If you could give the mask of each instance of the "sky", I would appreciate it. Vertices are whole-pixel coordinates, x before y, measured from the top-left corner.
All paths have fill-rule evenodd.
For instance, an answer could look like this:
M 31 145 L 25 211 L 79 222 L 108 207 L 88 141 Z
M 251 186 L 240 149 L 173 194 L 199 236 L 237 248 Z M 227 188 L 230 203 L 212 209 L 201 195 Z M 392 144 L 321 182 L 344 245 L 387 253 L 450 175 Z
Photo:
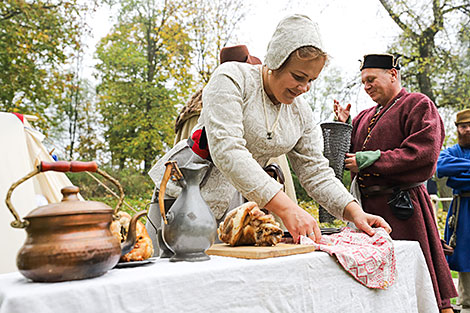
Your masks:
M 229 45 L 243 44 L 247 45 L 251 54 L 263 60 L 265 55 L 267 45 L 279 21 L 285 16 L 296 13 L 304 14 L 308 16 L 319 25 L 326 52 L 331 56 L 330 65 L 339 68 L 344 75 L 348 77 L 359 74 L 359 60 L 367 53 L 383 53 L 400 31 L 398 27 L 391 19 L 378 0 L 246 0 L 249 4 L 251 9 L 246 18 L 240 26 L 236 40 L 229 42 Z M 93 59 L 94 47 L 99 40 L 108 33 L 111 28 L 112 13 L 108 8 L 102 7 L 91 18 L 92 35 L 87 42 L 88 48 L 84 61 L 84 77 L 91 77 L 96 60 Z M 357 112 L 364 108 L 374 105 L 362 91 L 360 108 L 353 105 L 352 113 Z
M 377 52 L 385 52 L 387 46 L 400 31 L 382 7 L 378 0 L 332 0 L 328 1 L 314 0 L 292 1 L 270 0 L 268 1 L 253 1 L 254 9 L 241 28 L 241 41 L 245 38 L 246 42 L 240 42 L 248 46 L 252 54 L 264 59 L 267 45 L 276 26 L 281 19 L 290 14 L 299 13 L 307 15 L 319 25 L 326 51 L 332 57 L 331 64 L 338 66 L 349 72 L 358 71 L 359 64 L 358 60 L 365 54 Z

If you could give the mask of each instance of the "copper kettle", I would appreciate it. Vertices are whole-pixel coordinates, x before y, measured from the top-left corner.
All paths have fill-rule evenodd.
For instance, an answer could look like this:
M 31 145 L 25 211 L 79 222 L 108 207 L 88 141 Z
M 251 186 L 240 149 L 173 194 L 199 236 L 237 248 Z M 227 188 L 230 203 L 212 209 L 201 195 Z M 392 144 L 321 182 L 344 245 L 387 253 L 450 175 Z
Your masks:
M 116 217 L 124 198 L 123 189 L 119 182 L 104 171 L 100 170 L 95 162 L 60 161 L 51 163 L 41 162 L 36 169 L 12 185 L 7 193 L 6 204 L 16 219 L 10 225 L 15 228 L 25 228 L 27 235 L 26 241 L 17 254 L 17 266 L 21 274 L 34 281 L 47 282 L 74 280 L 94 277 L 102 275 L 117 264 L 121 255 L 128 253 L 134 246 L 136 239 L 136 221 L 147 212 L 141 211 L 131 219 L 127 240 L 121 245 L 119 241 L 110 231 L 111 222 Z M 63 197 L 61 202 L 38 207 L 32 211 L 21 221 L 10 200 L 13 190 L 19 185 L 28 179 L 42 172 L 50 171 L 77 172 L 87 171 L 99 173 L 117 186 L 120 192 L 120 197 L 115 210 L 103 203 L 92 201 L 79 201 L 78 196 L 79 188 L 74 186 L 66 187 L 61 190 Z

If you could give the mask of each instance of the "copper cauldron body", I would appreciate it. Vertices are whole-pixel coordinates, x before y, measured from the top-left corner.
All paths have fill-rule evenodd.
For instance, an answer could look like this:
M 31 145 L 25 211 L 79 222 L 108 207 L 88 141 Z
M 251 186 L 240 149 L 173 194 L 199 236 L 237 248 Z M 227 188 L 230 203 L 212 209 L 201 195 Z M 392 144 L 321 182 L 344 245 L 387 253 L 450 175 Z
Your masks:
M 17 266 L 21 274 L 34 281 L 43 282 L 52 282 L 82 279 L 94 277 L 102 275 L 117 264 L 121 255 L 128 253 L 133 248 L 136 239 L 135 232 L 137 219 L 146 213 L 146 210 L 132 217 L 126 242 L 122 243 L 110 232 L 110 225 L 122 202 L 124 196 L 121 185 L 112 177 L 98 169 L 95 162 L 63 162 L 47 163 L 43 162 L 38 167 L 35 174 L 49 170 L 62 171 L 96 171 L 116 183 L 121 192 L 121 198 L 115 210 L 103 203 L 92 201 L 79 201 L 78 196 L 79 188 L 74 186 L 66 187 L 61 190 L 63 197 L 61 202 L 40 207 L 30 212 L 21 222 L 9 199 L 14 188 L 32 176 L 33 172 L 13 185 L 7 194 L 6 202 L 16 219 L 11 223 L 14 228 L 25 228 L 27 235 L 26 241 L 17 254 Z

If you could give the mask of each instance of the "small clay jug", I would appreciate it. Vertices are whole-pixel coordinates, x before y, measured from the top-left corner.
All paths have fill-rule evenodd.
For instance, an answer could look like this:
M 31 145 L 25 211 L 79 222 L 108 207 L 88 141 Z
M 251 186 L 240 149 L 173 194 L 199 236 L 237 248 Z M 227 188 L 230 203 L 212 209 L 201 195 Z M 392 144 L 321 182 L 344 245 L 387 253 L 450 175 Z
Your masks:
M 166 168 L 160 187 L 159 196 L 159 205 L 161 214 L 164 222 L 163 227 L 162 236 L 165 243 L 174 254 L 170 259 L 171 262 L 184 261 L 189 261 L 193 262 L 209 260 L 211 258 L 204 252 L 214 243 L 217 233 L 217 226 L 215 218 L 210 208 L 201 196 L 199 185 L 205 174 L 208 169 L 209 165 L 189 162 L 183 166 L 179 167 L 175 161 L 170 161 L 165 164 Z M 176 200 L 166 214 L 163 200 L 167 183 L 172 176 L 182 188 L 182 191 Z

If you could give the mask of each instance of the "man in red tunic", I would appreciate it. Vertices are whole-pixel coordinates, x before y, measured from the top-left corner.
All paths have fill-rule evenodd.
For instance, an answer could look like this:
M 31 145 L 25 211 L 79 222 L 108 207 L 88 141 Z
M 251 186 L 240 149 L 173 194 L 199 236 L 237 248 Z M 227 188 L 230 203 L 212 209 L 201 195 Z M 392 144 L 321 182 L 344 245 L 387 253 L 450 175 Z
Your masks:
M 431 201 L 424 184 L 433 175 L 445 134 L 443 124 L 435 105 L 428 97 L 420 93 L 409 93 L 401 86 L 398 59 L 391 54 L 374 55 L 365 55 L 361 68 L 361 76 L 365 91 L 378 105 L 360 112 L 352 121 L 353 129 L 351 141 L 351 153 L 346 154 L 346 168 L 351 171 L 359 188 L 362 205 L 365 212 L 382 216 L 392 227 L 391 237 L 396 240 L 414 240 L 419 242 L 425 257 L 433 284 L 438 306 L 441 312 L 453 312 L 449 300 L 457 295 L 441 244 Z M 334 110 L 339 121 L 348 121 L 350 105 L 343 109 L 335 100 Z

